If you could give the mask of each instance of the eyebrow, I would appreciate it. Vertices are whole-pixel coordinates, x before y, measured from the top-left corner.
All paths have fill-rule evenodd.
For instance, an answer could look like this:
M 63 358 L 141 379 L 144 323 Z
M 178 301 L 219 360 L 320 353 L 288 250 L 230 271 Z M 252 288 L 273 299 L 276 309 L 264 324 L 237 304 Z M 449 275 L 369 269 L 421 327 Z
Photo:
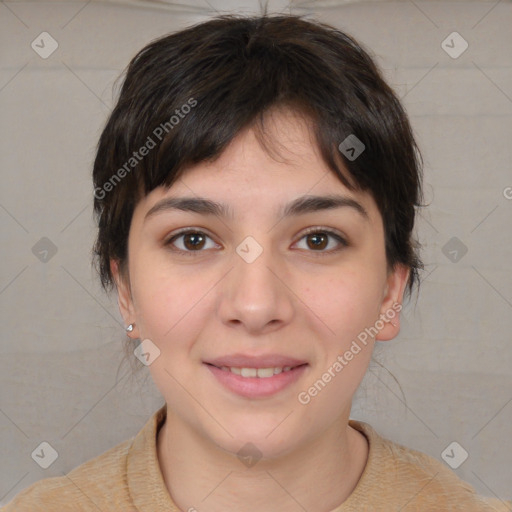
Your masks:
M 295 199 L 281 208 L 278 212 L 278 216 L 286 217 L 299 215 L 321 211 L 347 207 L 353 209 L 366 220 L 369 220 L 369 215 L 367 211 L 360 203 L 353 199 L 346 196 L 338 195 L 317 196 L 315 195 L 306 195 Z M 225 218 L 234 218 L 228 205 L 204 198 L 198 197 L 170 197 L 157 202 L 145 215 L 144 222 L 150 217 L 158 213 L 177 210 L 215 216 Z

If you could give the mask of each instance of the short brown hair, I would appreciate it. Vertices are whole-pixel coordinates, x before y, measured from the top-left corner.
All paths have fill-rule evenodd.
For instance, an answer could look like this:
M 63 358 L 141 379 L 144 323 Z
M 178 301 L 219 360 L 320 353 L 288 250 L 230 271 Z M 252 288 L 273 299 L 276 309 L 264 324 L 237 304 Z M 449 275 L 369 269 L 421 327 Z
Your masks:
M 370 191 L 383 217 L 387 263 L 390 268 L 401 262 L 411 269 L 407 293 L 419 282 L 417 269 L 424 268 L 416 251 L 420 247 L 413 237 L 415 206 L 422 206 L 422 180 L 421 159 L 407 116 L 396 95 L 387 84 L 369 54 L 350 36 L 331 26 L 292 15 L 265 15 L 250 17 L 224 15 L 157 39 L 139 51 L 129 64 L 118 100 L 100 137 L 93 172 L 95 192 L 94 209 L 99 229 L 93 252 L 102 284 L 107 292 L 114 284 L 110 266 L 111 258 L 118 261 L 123 272 L 127 261 L 128 234 L 134 209 L 140 199 L 159 186 L 171 186 L 184 170 L 197 163 L 218 158 L 228 144 L 242 129 L 255 125 L 263 132 L 263 114 L 275 106 L 289 106 L 303 112 L 311 120 L 318 146 L 327 165 L 350 190 Z M 349 134 L 358 138 L 364 145 L 364 150 L 355 160 L 341 154 L 339 146 Z M 338 163 L 341 158 L 350 175 L 342 172 Z M 139 157 L 138 152 L 144 147 L 149 150 Z

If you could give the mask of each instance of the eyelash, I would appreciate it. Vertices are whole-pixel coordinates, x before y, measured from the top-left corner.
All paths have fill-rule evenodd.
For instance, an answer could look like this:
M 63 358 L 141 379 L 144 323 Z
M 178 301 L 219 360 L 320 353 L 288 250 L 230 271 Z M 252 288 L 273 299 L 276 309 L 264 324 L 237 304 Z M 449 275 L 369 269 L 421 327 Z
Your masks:
M 349 246 L 348 242 L 339 234 L 329 229 L 324 229 L 320 227 L 315 227 L 309 229 L 303 233 L 299 241 L 308 235 L 320 233 L 321 234 L 325 234 L 333 238 L 339 242 L 341 246 L 335 249 L 318 251 L 310 250 L 306 251 L 312 253 L 316 256 L 323 256 L 335 253 Z M 211 239 L 209 235 L 203 231 L 196 229 L 184 228 L 184 229 L 176 233 L 170 238 L 164 242 L 164 246 L 171 246 L 175 240 L 187 234 L 199 234 L 204 235 Z M 188 256 L 196 256 L 202 252 L 205 250 L 189 251 L 185 251 L 177 248 L 173 248 L 172 251 Z

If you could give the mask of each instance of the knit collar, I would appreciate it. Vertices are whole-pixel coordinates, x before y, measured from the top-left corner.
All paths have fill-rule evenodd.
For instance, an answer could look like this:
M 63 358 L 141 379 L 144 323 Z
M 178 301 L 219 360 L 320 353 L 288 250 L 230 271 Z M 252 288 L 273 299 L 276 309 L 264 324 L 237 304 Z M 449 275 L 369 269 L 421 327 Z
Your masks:
M 157 452 L 157 437 L 158 431 L 165 421 L 167 410 L 166 404 L 153 414 L 136 436 L 127 454 L 127 482 L 129 491 L 134 504 L 139 512 L 153 512 L 157 510 L 168 512 L 180 512 L 179 508 L 174 503 L 166 487 L 159 463 Z
M 134 504 L 139 512 L 154 512 L 156 506 L 161 510 L 167 512 L 180 512 L 179 508 L 174 503 L 166 487 L 159 463 L 157 452 L 157 435 L 166 418 L 167 408 L 166 404 L 156 411 L 135 437 L 129 449 L 127 456 L 127 485 Z M 383 440 L 379 435 L 369 424 L 351 419 L 349 425 L 363 434 L 368 441 L 369 448 L 367 461 L 363 472 L 354 490 L 344 503 L 330 512 L 344 512 L 352 509 L 357 510 L 357 504 L 368 498 L 372 487 L 378 479 L 376 473 L 375 466 L 384 449 Z

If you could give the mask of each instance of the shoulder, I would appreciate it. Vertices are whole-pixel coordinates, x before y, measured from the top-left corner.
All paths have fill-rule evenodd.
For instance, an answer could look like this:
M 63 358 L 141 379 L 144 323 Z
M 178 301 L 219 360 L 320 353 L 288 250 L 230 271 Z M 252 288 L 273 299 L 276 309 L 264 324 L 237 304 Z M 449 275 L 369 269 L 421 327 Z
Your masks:
M 40 511 L 49 512 L 75 511 L 94 512 L 105 509 L 108 504 L 111 506 L 114 500 L 119 500 L 120 505 L 124 500 L 122 495 L 127 493 L 126 476 L 126 456 L 133 441 L 133 437 L 117 445 L 96 457 L 82 464 L 63 476 L 51 477 L 40 480 L 32 484 L 18 494 L 5 506 L 1 508 L 0 512 L 36 512 Z M 129 512 L 125 508 L 122 512 Z
M 385 498 L 389 504 L 402 507 L 403 512 L 433 510 L 443 510 L 471 512 L 512 512 L 512 502 L 505 502 L 498 499 L 485 498 L 478 495 L 473 487 L 458 477 L 453 471 L 440 461 L 429 455 L 396 443 L 382 437 L 368 424 L 351 420 L 351 425 L 367 437 L 370 447 L 368 462 L 362 477 L 366 479 L 365 484 L 381 489 L 380 496 Z

